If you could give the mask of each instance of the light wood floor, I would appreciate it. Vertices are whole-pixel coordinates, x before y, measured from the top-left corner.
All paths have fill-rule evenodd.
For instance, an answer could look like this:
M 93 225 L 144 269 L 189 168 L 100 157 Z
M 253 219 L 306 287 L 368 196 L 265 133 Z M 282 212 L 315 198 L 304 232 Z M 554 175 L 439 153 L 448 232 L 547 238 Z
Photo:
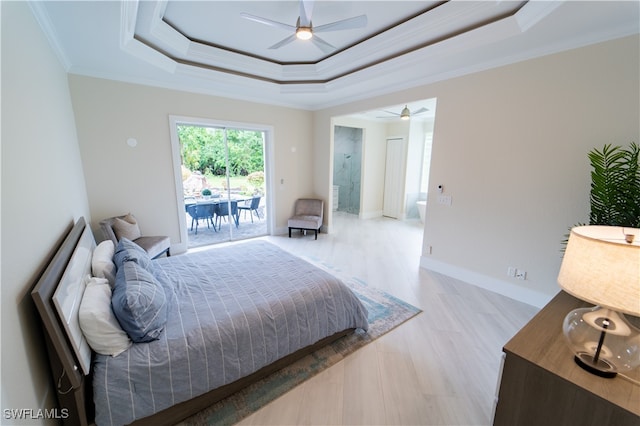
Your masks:
M 338 213 L 334 220 L 334 233 L 320 234 L 316 242 L 312 236 L 271 237 L 267 239 L 294 253 L 324 262 L 339 270 L 343 275 L 357 277 L 422 309 L 424 312 L 284 395 L 242 421 L 241 425 L 340 425 L 489 425 L 491 420 L 502 347 L 536 312 L 536 308 L 436 273 L 419 268 L 422 239 L 422 225 L 416 221 L 405 222 L 384 218 L 359 221 L 356 216 Z

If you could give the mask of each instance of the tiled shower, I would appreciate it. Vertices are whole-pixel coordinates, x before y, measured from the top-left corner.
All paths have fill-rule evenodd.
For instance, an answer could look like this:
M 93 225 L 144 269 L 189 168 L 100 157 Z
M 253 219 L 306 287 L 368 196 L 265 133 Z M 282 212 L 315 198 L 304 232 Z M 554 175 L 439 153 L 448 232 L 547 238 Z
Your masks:
M 335 126 L 334 135 L 334 165 L 333 174 L 334 196 L 334 210 L 342 211 L 353 214 L 359 214 L 360 210 L 361 177 L 362 153 L 363 129 L 341 126 Z M 335 202 L 336 197 L 338 202 Z

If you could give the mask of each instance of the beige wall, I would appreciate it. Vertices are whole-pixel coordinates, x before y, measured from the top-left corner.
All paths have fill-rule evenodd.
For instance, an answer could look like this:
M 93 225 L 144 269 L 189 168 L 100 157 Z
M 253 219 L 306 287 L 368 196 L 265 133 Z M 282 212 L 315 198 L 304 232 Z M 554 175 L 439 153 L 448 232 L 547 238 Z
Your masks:
M 329 189 L 329 176 L 326 171 L 328 152 L 328 129 L 332 117 L 425 98 L 437 98 L 438 107 L 435 120 L 429 197 L 426 216 L 422 265 L 504 293 L 536 305 L 543 305 L 558 289 L 556 279 L 561 259 L 561 242 L 571 225 L 588 220 L 590 179 L 587 152 L 606 143 L 626 145 L 639 139 L 639 65 L 640 61 L 638 35 L 499 68 L 376 98 L 316 112 L 314 126 L 316 164 L 315 175 L 316 191 L 327 196 Z M 450 207 L 436 204 L 438 184 L 442 184 L 454 202 Z M 528 275 L 524 282 L 506 276 L 508 265 L 524 269 Z
M 2 196 L 1 237 L 1 293 L 2 297 L 1 320 L 1 357 L 2 409 L 38 409 L 54 406 L 55 396 L 51 385 L 46 354 L 39 323 L 31 299 L 30 290 L 67 230 L 80 215 L 90 220 L 84 179 L 67 80 L 66 72 L 57 60 L 34 19 L 27 2 L 1 2 L 2 78 L 2 127 L 1 192 Z M 40 421 L 19 421 L 4 419 L 3 411 L 3 424 L 36 424 Z
M 176 195 L 171 148 L 169 115 L 272 126 L 274 130 L 274 146 L 273 193 L 269 194 L 275 205 L 275 233 L 283 233 L 295 199 L 314 195 L 313 186 L 311 140 L 312 113 L 306 111 L 246 102 L 87 77 L 70 75 L 70 84 L 83 163 L 87 171 L 87 186 L 94 230 L 98 229 L 98 222 L 103 218 L 128 212 L 134 213 L 139 220 L 143 234 L 169 235 L 174 245 L 180 241 L 179 227 L 184 224 L 184 215 L 179 215 L 176 208 Z M 130 138 L 135 138 L 139 144 L 133 149 L 125 142 Z M 96 238 L 102 238 L 99 230 Z

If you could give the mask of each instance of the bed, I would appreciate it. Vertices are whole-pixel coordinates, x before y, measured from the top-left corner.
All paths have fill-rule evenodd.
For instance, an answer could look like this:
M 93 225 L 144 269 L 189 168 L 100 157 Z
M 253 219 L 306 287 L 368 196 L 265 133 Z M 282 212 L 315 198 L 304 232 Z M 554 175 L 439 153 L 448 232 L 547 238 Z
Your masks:
M 115 249 L 113 275 L 96 276 L 96 259 L 101 250 L 82 217 L 72 227 L 31 293 L 41 318 L 60 407 L 67 415 L 64 424 L 120 425 L 125 424 L 173 424 L 358 328 L 367 330 L 367 311 L 354 294 L 335 276 L 265 241 L 245 242 L 183 255 L 151 260 L 122 242 Z M 92 303 L 96 288 L 104 289 L 109 285 L 110 311 L 117 318 L 118 334 L 96 337 L 88 326 L 87 312 L 100 311 Z

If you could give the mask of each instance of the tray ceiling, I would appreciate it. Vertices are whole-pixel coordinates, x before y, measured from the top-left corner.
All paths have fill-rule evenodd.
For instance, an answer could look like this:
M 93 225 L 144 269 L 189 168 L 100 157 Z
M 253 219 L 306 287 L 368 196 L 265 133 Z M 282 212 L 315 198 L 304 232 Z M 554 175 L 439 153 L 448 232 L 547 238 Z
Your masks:
M 316 109 L 399 90 L 563 50 L 637 33 L 639 29 L 639 2 L 514 1 L 303 1 L 302 10 L 298 1 L 154 1 L 135 1 L 31 2 L 32 9 L 68 71 L 72 73 L 308 109 Z M 336 49 L 320 49 L 318 44 L 293 38 L 297 19 L 309 9 L 312 25 L 319 31 L 313 34 Z M 326 24 L 366 15 L 366 25 L 354 28 L 320 32 Z M 244 13 L 286 25 L 272 25 L 246 18 Z M 269 48 L 283 40 L 290 41 L 278 48 Z

